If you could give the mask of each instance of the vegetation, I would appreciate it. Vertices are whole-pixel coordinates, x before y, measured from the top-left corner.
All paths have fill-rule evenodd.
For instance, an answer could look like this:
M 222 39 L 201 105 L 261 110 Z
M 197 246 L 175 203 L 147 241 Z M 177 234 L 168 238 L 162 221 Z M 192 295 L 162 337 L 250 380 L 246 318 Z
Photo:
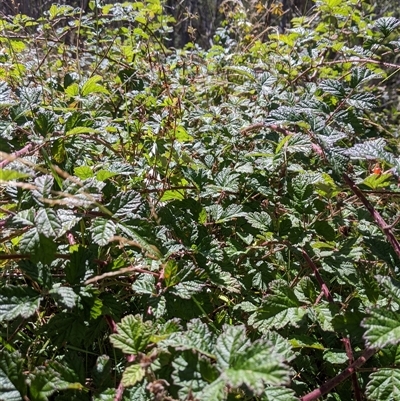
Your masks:
M 400 349 L 399 214 L 399 115 L 397 93 L 392 84 L 400 65 L 396 62 L 400 47 L 400 21 L 392 16 L 375 18 L 372 6 L 358 0 L 319 0 L 310 15 L 293 19 L 291 29 L 284 34 L 271 28 L 262 42 L 240 6 L 229 8 L 230 23 L 219 28 L 209 51 L 190 43 L 185 49 L 167 49 L 167 39 L 175 21 L 163 14 L 160 0 L 104 5 L 91 1 L 89 14 L 68 6 L 52 6 L 46 16 L 36 20 L 23 15 L 1 19 L 0 88 L 0 268 L 0 399 L 5 401 L 120 400 L 261 400 L 399 400 Z

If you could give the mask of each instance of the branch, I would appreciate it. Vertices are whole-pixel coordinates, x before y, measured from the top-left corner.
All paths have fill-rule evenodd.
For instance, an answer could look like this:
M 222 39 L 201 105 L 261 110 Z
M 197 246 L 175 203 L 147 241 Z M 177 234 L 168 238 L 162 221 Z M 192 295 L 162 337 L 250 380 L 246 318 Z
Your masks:
M 397 255 L 400 259 L 400 245 L 396 238 L 391 230 L 391 226 L 387 224 L 380 214 L 373 206 L 368 200 L 363 193 L 350 178 L 345 174 L 343 174 L 343 180 L 347 183 L 354 194 L 359 198 L 371 215 L 375 221 L 384 233 L 388 241 L 389 241 Z
M 333 297 L 332 296 L 328 288 L 319 272 L 317 267 L 312 260 L 305 250 L 303 248 L 302 253 L 302 254 L 306 261 L 313 271 L 316 278 L 321 287 L 322 290 L 325 296 L 330 303 L 334 303 Z
M 104 273 L 100 275 L 90 278 L 84 282 L 85 286 L 103 279 L 109 277 L 117 276 L 133 272 L 149 274 L 158 277 L 161 275 L 158 273 L 143 269 L 139 267 L 133 266 L 128 266 L 130 267 L 123 268 L 113 271 Z
M 20 157 L 25 155 L 33 150 L 33 148 L 34 148 L 32 143 L 30 143 L 18 151 L 15 152 L 11 154 L 3 153 L 5 152 L 0 152 L 0 157 L 4 158 L 6 160 L 1 161 L 0 164 L 0 168 L 3 168 L 10 163 L 16 159 Z
M 330 391 L 335 387 L 343 382 L 353 374 L 360 367 L 370 358 L 374 355 L 377 350 L 373 348 L 367 348 L 359 358 L 347 368 L 339 374 L 322 385 L 322 386 L 300 398 L 301 401 L 312 401 L 316 400 L 326 394 Z

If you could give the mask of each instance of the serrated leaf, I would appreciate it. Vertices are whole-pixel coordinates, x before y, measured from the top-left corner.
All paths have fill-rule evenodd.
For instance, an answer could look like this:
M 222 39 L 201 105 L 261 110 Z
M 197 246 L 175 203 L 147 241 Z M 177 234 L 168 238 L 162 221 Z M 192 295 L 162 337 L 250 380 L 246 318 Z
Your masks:
M 3 349 L 0 353 L 0 396 L 2 401 L 22 401 L 26 394 L 26 389 L 25 376 L 23 372 L 23 360 L 21 356 L 18 352 L 10 353 Z
M 34 314 L 38 310 L 42 296 L 29 287 L 15 286 L 10 285 L 1 289 L 0 298 L 0 321 L 10 321 L 20 316 L 24 318 L 27 318 Z
M 370 380 L 367 385 L 366 390 L 366 395 L 368 396 L 368 400 L 375 401 L 400 401 L 400 369 L 392 368 L 388 368 L 386 369 L 380 369 L 376 372 L 373 372 L 370 376 Z
M 92 170 L 93 169 L 88 166 L 80 166 L 74 168 L 74 172 L 75 176 L 76 176 L 82 180 L 85 180 L 94 176 L 94 174 Z
M 234 204 L 230 204 L 227 208 L 223 210 L 216 223 L 222 223 L 236 218 L 239 217 L 245 216 L 245 213 L 241 211 L 243 210 L 241 205 Z
M 221 371 L 226 369 L 232 366 L 238 354 L 243 353 L 250 346 L 250 342 L 246 335 L 246 330 L 245 326 L 228 326 L 224 326 L 222 334 L 218 338 L 216 344 L 215 353 L 217 360 L 217 366 Z
M 173 286 L 170 292 L 175 294 L 179 297 L 185 299 L 190 299 L 193 295 L 202 291 L 205 285 L 205 283 L 199 280 L 195 281 L 183 281 Z
M 54 183 L 54 179 L 53 176 L 49 175 L 45 175 L 39 177 L 35 179 L 34 184 L 36 187 L 36 189 L 32 190 L 32 194 L 37 203 L 42 206 L 43 204 L 43 199 L 47 199 L 51 198 L 51 191 Z
M 52 295 L 58 304 L 66 308 L 71 309 L 75 307 L 79 298 L 79 294 L 75 293 L 74 289 L 70 287 L 62 286 L 58 283 L 53 286 L 53 287 L 49 292 L 50 295 Z
M 191 350 L 196 351 L 204 355 L 214 358 L 213 351 L 214 353 L 214 338 L 207 325 L 202 322 L 198 319 L 194 319 L 188 323 L 186 332 L 180 332 L 174 333 L 166 340 L 159 343 L 165 346 L 170 346 L 180 350 Z
M 134 213 L 138 210 L 142 203 L 141 195 L 134 191 L 126 191 L 128 192 L 123 192 L 114 197 L 111 201 L 107 206 L 108 210 L 112 212 L 114 216 L 120 217 L 124 217 L 130 215 Z
M 116 225 L 112 220 L 108 219 L 100 218 L 96 218 L 93 222 L 91 229 L 92 235 L 94 242 L 101 246 L 106 245 L 115 234 L 116 230 Z
M 380 75 L 375 73 L 372 71 L 366 68 L 362 67 L 353 67 L 351 71 L 350 85 L 353 89 L 354 88 L 363 83 L 365 83 L 372 79 L 375 79 L 380 78 Z
M 245 217 L 248 222 L 251 226 L 264 232 L 268 232 L 270 229 L 270 225 L 272 221 L 271 217 L 266 212 L 262 211 L 263 212 L 253 212 L 247 213 Z
M 369 347 L 382 348 L 390 344 L 394 345 L 400 343 L 400 317 L 398 313 L 384 308 L 373 309 L 369 312 L 369 316 L 362 321 L 362 325 L 366 330 L 364 337 L 366 340 Z
M 49 238 L 57 238 L 61 231 L 62 227 L 60 221 L 56 212 L 54 209 L 46 208 L 40 208 L 35 217 L 35 223 L 38 233 L 43 235 Z
M 378 160 L 385 161 L 389 164 L 394 164 L 393 155 L 385 150 L 386 143 L 383 138 L 376 139 L 357 144 L 343 152 L 352 159 L 365 160 Z
M 341 81 L 332 79 L 326 79 L 321 82 L 319 86 L 324 92 L 331 94 L 339 98 L 339 99 L 343 98 L 347 95 L 348 91 L 348 90 Z
M 54 370 L 52 366 L 50 365 L 44 367 L 37 367 L 31 376 L 30 385 L 30 394 L 33 400 L 38 401 L 48 401 L 51 395 L 58 391 L 71 389 L 72 390 L 82 390 L 83 386 L 78 382 L 72 383 L 65 380 L 63 378 L 58 371 Z
M 375 21 L 374 26 L 375 27 L 385 36 L 389 36 L 393 31 L 399 27 L 400 27 L 400 20 L 394 17 L 382 17 Z
M 146 372 L 144 368 L 140 365 L 134 365 L 128 366 L 125 370 L 122 377 L 122 384 L 126 387 L 134 386 L 138 382 L 142 381 L 145 376 Z
M 117 326 L 117 333 L 110 336 L 110 340 L 114 347 L 121 349 L 124 353 L 131 354 L 136 354 L 139 352 L 144 352 L 149 342 L 152 333 L 151 324 L 150 322 L 143 322 L 140 316 L 127 315 L 129 316 L 124 317 Z
M 287 325 L 292 325 L 296 326 L 303 318 L 306 315 L 307 311 L 302 305 L 295 294 L 293 289 L 287 286 L 282 282 L 278 282 L 273 284 L 272 288 L 274 288 L 271 294 L 266 299 L 264 303 L 249 319 L 249 323 L 260 329 L 267 330 L 274 328 L 281 328 Z
M 24 233 L 19 243 L 20 252 L 24 254 L 28 254 L 32 262 L 40 262 L 44 264 L 50 264 L 54 259 L 55 254 L 57 249 L 57 244 L 51 239 L 46 237 L 38 232 L 36 228 L 33 228 Z
M 219 378 L 208 385 L 200 392 L 198 396 L 200 400 L 205 401 L 222 401 L 226 399 L 227 391 L 226 385 L 225 381 L 221 378 Z
M 243 385 L 247 386 L 251 390 L 259 396 L 265 389 L 266 385 L 281 385 L 287 383 L 289 379 L 289 370 L 278 355 L 274 353 L 273 349 L 269 347 L 261 341 L 256 341 L 246 349 L 244 353 L 238 355 L 232 366 L 223 372 L 222 376 L 229 385 L 237 388 Z
M 281 387 L 277 387 L 273 386 L 275 387 L 267 387 L 264 392 L 260 400 L 263 401 L 298 401 L 298 397 L 296 397 L 294 391 L 288 388 Z
M 367 186 L 372 189 L 376 189 L 383 188 L 390 186 L 392 179 L 393 179 L 392 174 L 388 173 L 384 174 L 372 174 L 367 177 L 362 183 L 363 185 Z

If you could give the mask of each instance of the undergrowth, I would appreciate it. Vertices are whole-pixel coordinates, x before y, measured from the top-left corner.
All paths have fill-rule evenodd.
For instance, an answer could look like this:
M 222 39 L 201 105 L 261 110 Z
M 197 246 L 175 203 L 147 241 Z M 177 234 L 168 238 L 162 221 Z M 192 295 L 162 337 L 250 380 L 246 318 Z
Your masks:
M 398 18 L 366 16 L 364 3 L 357 0 L 319 0 L 309 16 L 294 19 L 290 31 L 270 30 L 265 41 L 251 34 L 242 14 L 232 16 L 231 22 L 218 30 L 212 47 L 206 51 L 193 44 L 177 50 L 165 47 L 174 21 L 164 15 L 159 0 L 141 2 L 105 5 L 92 1 L 88 15 L 67 6 L 52 6 L 48 14 L 37 21 L 21 15 L 1 19 L 0 90 L 0 232 L 0 399 L 5 401 L 80 400 L 304 400 L 398 400 L 400 323 L 399 244 L 397 240 L 399 207 L 398 105 L 388 99 L 387 84 L 400 68 L 396 61 L 400 46 Z

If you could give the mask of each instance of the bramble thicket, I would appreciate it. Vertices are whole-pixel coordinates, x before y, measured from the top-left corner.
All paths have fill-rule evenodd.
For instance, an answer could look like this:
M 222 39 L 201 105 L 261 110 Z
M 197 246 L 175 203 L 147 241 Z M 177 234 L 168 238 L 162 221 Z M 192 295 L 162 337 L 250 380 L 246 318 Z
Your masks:
M 0 399 L 4 401 L 91 400 L 100 401 L 247 400 L 270 401 L 353 400 L 400 401 L 400 264 L 399 223 L 400 217 L 399 94 L 396 85 L 400 68 L 400 20 L 393 15 L 378 16 L 373 6 L 362 0 L 317 0 L 303 16 L 294 15 L 286 31 L 272 25 L 259 29 L 242 2 L 224 2 L 222 22 L 207 50 L 192 42 L 179 49 L 171 47 L 168 39 L 176 21 L 164 12 L 161 0 L 104 5 L 91 0 L 88 12 L 68 6 L 53 6 L 38 20 L 22 15 L 0 17 Z M 268 12 L 279 21 L 280 2 L 267 7 L 262 3 L 251 13 Z

